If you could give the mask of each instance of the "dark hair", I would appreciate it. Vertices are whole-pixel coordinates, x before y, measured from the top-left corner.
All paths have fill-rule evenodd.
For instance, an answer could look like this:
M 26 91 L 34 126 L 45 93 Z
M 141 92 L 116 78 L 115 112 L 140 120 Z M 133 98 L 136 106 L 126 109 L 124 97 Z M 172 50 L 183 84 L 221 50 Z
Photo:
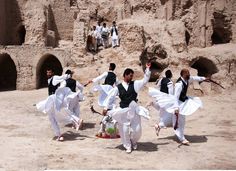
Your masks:
M 69 70 L 66 70 L 65 74 L 67 74 L 72 75 L 72 71 L 68 69 Z
M 114 22 L 113 20 L 112 24 L 116 24 L 115 20 Z
M 52 71 L 54 74 L 54 69 L 52 68 L 47 68 L 46 71 Z
M 188 69 L 182 69 L 180 73 L 180 74 L 182 77 L 184 73 L 188 71 Z
M 166 78 L 171 78 L 172 77 L 172 73 L 171 70 L 167 70 L 165 73 Z
M 126 69 L 125 70 L 123 74 L 123 77 L 125 77 L 125 75 L 129 75 L 131 72 L 133 75 L 134 71 L 132 69 L 128 68 Z
M 116 67 L 115 63 L 110 63 L 109 69 L 113 71 L 114 71 Z

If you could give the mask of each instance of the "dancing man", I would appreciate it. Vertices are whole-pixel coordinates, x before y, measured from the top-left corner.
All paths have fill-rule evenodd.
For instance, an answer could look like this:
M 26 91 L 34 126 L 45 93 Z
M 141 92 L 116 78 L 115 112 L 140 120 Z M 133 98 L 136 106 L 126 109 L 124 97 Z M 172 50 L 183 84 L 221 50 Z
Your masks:
M 112 116 L 118 123 L 119 132 L 121 137 L 122 143 L 125 148 L 127 153 L 131 153 L 132 149 L 137 149 L 137 142 L 141 136 L 141 116 L 145 117 L 145 118 L 149 119 L 149 114 L 148 110 L 141 106 L 137 105 L 138 98 L 137 100 L 138 93 L 141 89 L 149 80 L 151 74 L 150 69 L 151 64 L 148 63 L 146 66 L 147 67 L 143 79 L 139 80 L 132 81 L 134 73 L 133 69 L 128 68 L 124 71 L 123 75 L 124 79 L 122 83 L 112 89 L 107 98 L 106 102 L 106 106 L 103 111 L 103 114 Z M 120 107 L 111 109 L 113 110 L 106 110 L 111 108 L 111 106 L 114 102 L 117 95 L 119 95 L 120 100 Z

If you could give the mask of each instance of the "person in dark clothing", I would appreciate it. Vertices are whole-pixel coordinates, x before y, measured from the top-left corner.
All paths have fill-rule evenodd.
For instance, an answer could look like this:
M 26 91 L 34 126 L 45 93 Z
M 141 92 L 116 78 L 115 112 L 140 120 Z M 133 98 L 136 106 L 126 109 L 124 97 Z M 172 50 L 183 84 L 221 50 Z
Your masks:
M 54 83 L 53 85 L 54 70 L 50 68 L 48 70 L 47 68 L 46 75 L 47 73 L 48 83 L 48 95 L 56 94 L 55 93 L 56 89 L 58 88 L 60 84 L 59 83 L 57 84 Z
M 133 81 L 134 70 L 128 68 L 125 70 L 123 75 L 124 79 L 122 83 L 118 84 L 118 86 L 113 88 L 109 93 L 107 98 L 103 112 L 104 115 L 108 115 L 115 119 L 118 123 L 118 126 L 123 146 L 125 147 L 127 153 L 131 153 L 132 149 L 137 149 L 137 142 L 141 137 L 141 116 L 149 120 L 149 114 L 148 110 L 141 106 L 137 105 L 137 97 L 138 93 L 145 85 L 149 81 L 151 73 L 150 68 L 151 64 L 149 62 L 146 66 L 146 70 L 143 79 Z M 112 108 L 113 104 L 117 95 L 120 99 L 120 107 L 116 108 Z M 109 111 L 108 109 L 113 109 Z
M 157 105 L 158 106 L 154 105 L 154 106 L 157 110 L 161 110 L 160 111 L 159 117 L 160 115 L 159 123 L 156 123 L 154 127 L 155 127 L 155 131 L 157 136 L 159 136 L 159 131 L 160 133 L 161 128 L 172 127 L 172 119 L 173 115 L 172 114 L 167 112 L 162 108 L 161 108 Z M 158 80 L 157 87 L 160 91 L 164 93 L 173 95 L 174 93 L 174 87 L 172 79 L 171 81 L 172 75 L 172 74 L 171 70 L 167 70 L 165 73 L 165 77 L 161 78 L 159 81 Z
M 86 85 L 87 85 L 91 83 L 97 84 L 96 83 L 102 80 L 104 80 L 104 81 L 103 85 L 96 85 L 93 87 L 93 91 L 99 91 L 100 93 L 99 99 L 98 102 L 99 106 L 104 107 L 104 102 L 106 98 L 109 91 L 114 87 L 115 87 L 118 82 L 118 80 L 116 74 L 114 72 L 116 65 L 114 63 L 110 63 L 109 67 L 109 71 L 105 72 L 99 76 L 95 78 L 94 79 L 89 81 Z

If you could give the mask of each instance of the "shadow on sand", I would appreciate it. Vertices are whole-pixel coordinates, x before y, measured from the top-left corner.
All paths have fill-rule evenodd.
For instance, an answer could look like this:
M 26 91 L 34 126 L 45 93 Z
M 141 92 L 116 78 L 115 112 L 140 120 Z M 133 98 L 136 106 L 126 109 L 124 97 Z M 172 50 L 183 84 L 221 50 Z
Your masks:
M 91 138 L 91 137 L 83 135 L 82 135 L 79 133 L 75 133 L 71 131 L 68 131 L 62 134 L 63 138 L 64 136 L 64 141 L 71 141 L 80 140 L 84 140 L 86 138 Z M 53 140 L 56 140 L 57 138 L 58 137 L 54 137 Z
M 185 138 L 191 142 L 189 143 L 203 143 L 207 142 L 208 138 L 207 139 L 207 135 L 185 135 Z M 178 138 L 175 136 L 167 136 L 169 137 L 159 138 L 160 139 L 169 139 L 173 140 L 177 142 L 179 142 Z
M 158 146 L 161 145 L 166 145 L 170 143 L 160 143 L 144 142 L 139 142 L 137 144 L 138 146 L 137 150 L 134 151 L 140 151 L 153 152 L 158 151 Z M 122 146 L 124 145 L 120 145 L 116 147 L 114 147 L 121 150 L 125 150 L 126 149 Z

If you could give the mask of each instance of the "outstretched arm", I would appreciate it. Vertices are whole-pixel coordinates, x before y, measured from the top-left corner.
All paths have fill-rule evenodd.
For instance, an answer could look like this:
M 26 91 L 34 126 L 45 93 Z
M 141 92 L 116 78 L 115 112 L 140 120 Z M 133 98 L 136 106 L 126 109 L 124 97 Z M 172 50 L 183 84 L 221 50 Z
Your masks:
M 194 76 L 190 76 L 189 83 L 193 82 L 194 81 L 199 81 L 197 82 L 203 81 L 207 79 L 206 77 Z
M 99 81 L 106 78 L 108 74 L 108 72 L 104 72 L 104 73 L 95 78 L 91 80 L 89 80 L 89 81 L 86 85 L 86 86 L 91 83 L 93 83 L 91 82 L 95 83 Z
M 83 92 L 84 86 L 80 83 L 78 82 L 80 81 L 76 81 L 76 87 L 82 92 Z
M 61 76 L 56 75 L 52 77 L 54 78 L 53 79 L 52 83 L 54 86 L 57 85 L 57 84 L 62 82 L 71 77 L 70 76 L 69 74 L 65 74 Z
M 134 81 L 134 88 L 136 93 L 137 93 L 141 90 L 142 86 L 143 88 L 145 84 L 148 83 L 149 79 L 150 79 L 151 73 L 150 69 L 151 65 L 152 64 L 148 63 L 146 64 L 146 68 L 145 72 L 144 77 L 143 79 Z

